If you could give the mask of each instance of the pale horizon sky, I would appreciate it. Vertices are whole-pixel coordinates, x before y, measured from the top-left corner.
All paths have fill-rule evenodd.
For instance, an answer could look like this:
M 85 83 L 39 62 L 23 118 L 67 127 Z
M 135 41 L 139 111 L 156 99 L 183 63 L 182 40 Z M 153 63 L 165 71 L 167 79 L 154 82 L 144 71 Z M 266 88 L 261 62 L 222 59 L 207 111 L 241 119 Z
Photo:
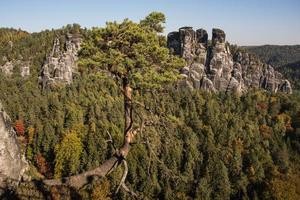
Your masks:
M 244 45 L 263 45 L 267 44 L 280 45 L 293 45 L 300 44 L 300 0 L 180 0 L 125 0 L 121 1 L 113 0 L 50 0 L 46 1 L 38 0 L 0 0 L 0 27 L 19 28 L 31 32 L 38 32 L 46 29 L 59 28 L 68 24 L 77 23 L 84 27 L 104 26 L 106 21 L 122 21 L 125 17 L 137 22 L 153 11 L 159 11 L 165 13 L 167 20 L 165 26 L 165 35 L 169 32 L 178 30 L 181 26 L 191 26 L 195 29 L 202 28 L 206 29 L 210 36 L 212 28 L 220 28 L 224 30 L 228 41 L 233 44 Z

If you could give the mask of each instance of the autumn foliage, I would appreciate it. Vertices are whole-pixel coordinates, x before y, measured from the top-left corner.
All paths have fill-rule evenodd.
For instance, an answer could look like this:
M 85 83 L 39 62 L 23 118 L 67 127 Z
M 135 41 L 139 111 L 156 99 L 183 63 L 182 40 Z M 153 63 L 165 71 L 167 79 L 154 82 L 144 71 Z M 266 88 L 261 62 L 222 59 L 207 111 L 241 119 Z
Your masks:
M 257 102 L 257 107 L 258 109 L 263 111 L 268 109 L 268 105 L 266 103 L 260 102 L 258 104 Z
M 25 130 L 25 128 L 23 120 L 17 120 L 15 123 L 15 129 L 18 136 L 24 136 Z
M 40 154 L 39 153 L 36 157 L 36 163 L 40 173 L 44 175 L 48 176 L 49 170 L 49 166 L 45 158 Z

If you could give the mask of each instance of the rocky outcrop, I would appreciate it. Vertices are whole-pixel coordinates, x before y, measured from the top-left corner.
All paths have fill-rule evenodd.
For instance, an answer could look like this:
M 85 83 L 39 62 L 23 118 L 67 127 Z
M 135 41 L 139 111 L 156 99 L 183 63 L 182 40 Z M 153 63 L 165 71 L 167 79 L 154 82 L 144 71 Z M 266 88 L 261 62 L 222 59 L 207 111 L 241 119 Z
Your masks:
M 30 75 L 30 62 L 26 61 L 28 62 L 23 62 L 23 63 L 20 67 L 20 74 L 22 77 L 26 77 Z
M 77 70 L 77 66 L 76 62 L 78 58 L 77 54 L 80 48 L 81 40 L 80 36 L 78 35 L 67 34 L 66 41 L 62 48 L 59 38 L 55 39 L 51 53 L 47 57 L 46 61 L 42 67 L 41 74 L 39 78 L 39 82 L 45 87 L 49 84 L 56 82 L 71 84 L 73 77 Z
M 253 56 L 245 52 L 238 52 L 234 55 L 231 54 L 229 46 L 226 42 L 226 34 L 221 29 L 213 29 L 212 34 L 212 39 L 209 46 L 208 35 L 204 29 L 199 29 L 195 31 L 190 27 L 183 27 L 177 32 L 171 32 L 168 36 L 168 46 L 173 54 L 178 55 L 185 59 L 188 64 L 180 71 L 182 78 L 182 80 L 179 85 L 181 87 L 185 87 L 198 89 L 202 89 L 214 92 L 217 91 L 232 91 L 240 93 L 246 92 L 250 88 L 261 88 L 269 91 L 276 92 L 280 91 L 286 93 L 292 93 L 291 83 L 283 77 L 280 73 L 274 70 L 272 66 L 265 64 L 261 62 Z
M 6 57 L 3 57 L 3 61 L 6 63 L 4 65 L 0 66 L 0 72 L 1 72 L 5 75 L 10 77 L 11 75 L 12 77 L 14 68 L 18 66 L 20 70 L 20 74 L 22 77 L 26 77 L 30 75 L 30 62 L 28 61 L 16 60 L 12 61 L 8 61 Z
M 3 74 L 7 76 L 11 76 L 13 73 L 14 66 L 12 62 L 8 61 L 6 61 L 6 63 L 4 65 L 0 66 L 0 69 Z
M 3 109 L 3 108 L 0 102 L 0 193 L 2 192 L 1 189 L 6 187 L 8 183 L 16 183 L 21 180 L 22 177 L 28 168 L 28 164 L 25 159 L 21 152 L 16 138 L 16 134 L 11 125 L 11 120 Z

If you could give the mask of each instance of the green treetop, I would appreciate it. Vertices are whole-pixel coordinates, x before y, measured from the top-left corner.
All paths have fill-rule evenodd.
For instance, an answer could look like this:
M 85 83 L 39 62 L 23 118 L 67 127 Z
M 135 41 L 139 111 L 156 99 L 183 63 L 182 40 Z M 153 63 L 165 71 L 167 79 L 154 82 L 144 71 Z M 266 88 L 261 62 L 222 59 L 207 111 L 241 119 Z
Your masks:
M 138 24 L 126 19 L 122 23 L 112 22 L 108 22 L 105 28 L 93 28 L 89 33 L 87 38 L 82 47 L 80 64 L 89 67 L 89 69 L 104 71 L 108 72 L 116 78 L 117 82 L 122 88 L 124 96 L 124 118 L 125 124 L 124 131 L 125 139 L 124 143 L 126 147 L 124 153 L 121 148 L 121 155 L 126 156 L 128 152 L 127 148 L 133 137 L 128 137 L 133 122 L 132 115 L 132 91 L 136 89 L 161 89 L 163 84 L 169 83 L 177 79 L 178 75 L 178 69 L 185 64 L 183 60 L 170 54 L 168 48 L 162 45 L 160 32 L 164 31 L 162 25 L 165 21 L 165 16 L 161 13 L 153 12 Z
M 82 58 L 80 63 L 91 68 L 95 68 L 108 71 L 114 75 L 117 79 L 128 83 L 132 89 L 141 88 L 160 88 L 164 83 L 172 81 L 176 79 L 178 74 L 177 69 L 183 66 L 185 62 L 177 57 L 170 55 L 168 48 L 161 45 L 159 32 L 162 32 L 163 28 L 162 24 L 165 20 L 164 14 L 155 12 L 152 13 L 139 23 L 135 23 L 127 19 L 125 19 L 122 23 L 112 22 L 108 22 L 105 28 L 93 28 L 89 33 L 87 39 L 82 46 L 81 56 Z

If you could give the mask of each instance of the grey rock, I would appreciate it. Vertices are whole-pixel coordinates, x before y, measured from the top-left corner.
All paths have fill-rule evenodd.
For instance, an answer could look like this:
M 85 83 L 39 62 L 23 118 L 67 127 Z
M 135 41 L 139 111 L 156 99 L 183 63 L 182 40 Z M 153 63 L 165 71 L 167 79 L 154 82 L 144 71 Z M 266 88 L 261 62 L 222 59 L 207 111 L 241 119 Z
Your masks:
M 184 68 L 180 69 L 181 74 L 185 74 L 185 75 L 189 76 L 190 70 L 190 68 L 188 67 L 182 67 Z
M 41 74 L 39 77 L 39 81 L 42 85 L 44 89 L 46 87 L 50 84 L 55 83 L 63 83 L 68 84 L 72 83 L 74 74 L 78 73 L 77 72 L 77 65 L 76 61 L 78 60 L 77 54 L 80 48 L 81 40 L 80 36 L 68 34 L 67 39 L 65 45 L 65 50 L 61 50 L 61 45 L 59 40 L 57 37 L 54 41 L 53 46 L 51 53 L 48 56 L 43 66 L 42 67 Z
M 226 36 L 224 31 L 223 30 L 214 28 L 212 31 L 212 41 L 213 45 L 217 44 L 218 43 L 225 43 L 225 38 Z
M 279 87 L 279 90 L 282 92 L 289 94 L 292 94 L 292 89 L 291 85 L 289 81 L 285 79 L 285 81 L 284 79 Z
M 9 117 L 5 111 L 4 111 L 0 102 L 0 188 L 3 188 L 7 186 L 12 183 L 16 184 L 20 181 L 22 177 L 29 168 L 29 166 L 21 152 L 16 138 L 16 134 L 11 125 L 11 121 Z M 0 192 L 1 194 L 1 189 Z
M 193 27 L 183 27 L 179 29 L 179 34 L 180 38 L 181 46 L 180 45 L 181 53 L 180 51 L 182 57 L 186 59 L 186 60 L 190 62 L 192 61 L 195 48 L 194 49 L 195 39 L 195 31 L 191 28 Z
M 180 39 L 179 32 L 172 32 L 168 34 L 167 39 L 167 44 L 168 48 L 172 51 L 171 52 L 177 55 L 180 55 L 181 49 L 181 44 Z
M 207 48 L 208 40 L 208 34 L 206 30 L 202 29 L 198 29 L 197 31 L 196 29 L 196 35 L 197 43 L 204 44 Z
M 29 62 L 24 62 L 20 67 L 20 73 L 22 77 L 26 77 L 30 75 L 30 69 Z
M 291 85 L 289 81 L 284 79 L 282 74 L 274 70 L 272 66 L 263 63 L 250 54 L 243 52 L 238 52 L 234 55 L 231 54 L 229 46 L 226 42 L 226 34 L 221 29 L 213 29 L 212 34 L 212 41 L 211 45 L 208 45 L 208 36 L 206 31 L 202 29 L 198 29 L 196 32 L 190 27 L 181 27 L 178 32 L 171 32 L 168 36 L 168 46 L 173 54 L 177 55 L 183 58 L 187 61 L 187 66 L 180 70 L 180 72 L 184 77 L 184 83 L 181 83 L 181 86 L 185 85 L 190 88 L 198 89 L 198 88 L 214 92 L 219 91 L 243 93 L 247 91 L 250 88 L 259 88 L 274 92 L 292 93 Z
M 196 37 L 195 52 L 195 56 L 194 60 L 199 63 L 203 65 L 207 64 L 206 63 L 207 52 L 208 40 L 208 35 L 206 31 L 207 30 L 202 29 L 198 29 L 196 32 Z
M 191 76 L 192 80 L 196 80 L 194 79 L 199 80 L 203 77 L 196 71 L 192 70 L 190 74 L 190 78 Z
M 184 74 L 181 74 L 181 79 L 178 84 L 178 88 L 181 89 L 188 89 L 192 90 L 194 88 L 192 83 L 188 80 L 188 76 Z
M 3 56 L 2 59 L 5 63 L 3 66 L 0 66 L 0 72 L 9 77 L 13 75 L 13 71 L 16 66 L 20 67 L 20 75 L 23 77 L 29 76 L 30 74 L 30 62 L 28 61 L 23 61 L 23 57 L 22 55 L 18 55 L 18 59 L 16 60 L 8 60 L 6 56 Z M 12 41 L 10 41 L 9 40 L 8 45 L 10 48 L 12 50 L 14 46 Z
M 12 41 L 8 41 L 8 45 L 12 51 L 14 45 Z
M 193 88 L 198 89 L 201 87 L 201 80 L 196 78 L 193 78 Z
M 14 66 L 12 62 L 8 61 L 2 66 L 0 66 L 0 68 L 1 72 L 7 76 L 11 76 L 13 73 Z
M 243 82 L 240 81 L 233 77 L 232 77 L 227 87 L 226 92 L 231 91 L 235 92 L 239 94 L 243 93 L 245 91 L 244 87 Z
M 16 65 L 20 67 L 20 75 L 23 77 L 29 76 L 30 74 L 30 62 L 28 61 L 15 60 L 13 61 L 7 61 L 7 58 L 5 57 L 2 59 L 7 62 L 2 66 L 0 66 L 0 72 L 1 72 L 5 75 L 9 77 L 13 75 L 13 71 Z M 22 57 L 21 58 L 22 60 Z
M 198 73 L 201 78 L 205 73 L 205 67 L 204 65 L 200 63 L 195 62 L 191 64 L 190 69 L 192 71 L 194 71 Z
M 206 77 L 205 76 L 202 78 L 201 85 L 201 89 L 202 89 L 212 92 L 216 92 L 216 90 L 212 81 Z

